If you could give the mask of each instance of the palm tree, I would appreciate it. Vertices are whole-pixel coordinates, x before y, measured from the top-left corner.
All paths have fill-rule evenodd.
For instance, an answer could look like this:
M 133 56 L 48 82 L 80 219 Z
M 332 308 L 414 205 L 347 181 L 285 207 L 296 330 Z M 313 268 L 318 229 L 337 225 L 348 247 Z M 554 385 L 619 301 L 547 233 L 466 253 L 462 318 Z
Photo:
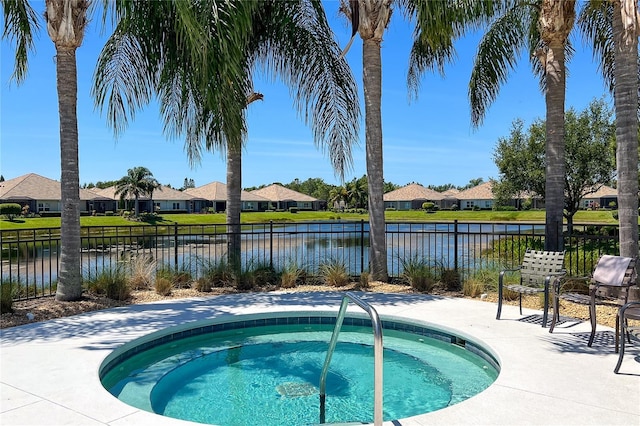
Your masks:
M 294 104 L 312 127 L 315 144 L 327 148 L 334 169 L 342 177 L 351 162 L 350 147 L 356 141 L 359 113 L 356 87 L 346 62 L 341 58 L 319 0 L 305 0 L 248 2 L 242 1 L 223 2 L 210 0 L 193 4 L 189 22 L 199 24 L 188 32 L 177 31 L 174 23 L 184 7 L 182 1 L 164 2 L 160 7 L 151 2 L 128 2 L 117 12 L 120 20 L 115 32 L 102 53 L 95 79 L 94 91 L 99 105 L 107 101 L 109 120 L 117 131 L 123 128 L 129 116 L 126 110 L 134 111 L 149 101 L 153 93 L 158 93 L 166 127 L 173 136 L 182 135 L 186 137 L 185 145 L 191 164 L 199 161 L 202 150 L 226 150 L 228 184 L 227 217 L 228 231 L 233 233 L 240 228 L 240 154 L 246 138 L 246 110 L 253 94 L 253 73 L 259 67 L 288 84 L 295 95 Z M 240 247 L 232 237 L 229 247 L 230 259 L 238 257 Z M 194 34 L 201 44 L 193 43 L 186 35 Z
M 331 206 L 338 207 L 338 209 L 342 209 L 340 208 L 347 203 L 348 195 L 347 189 L 343 186 L 336 186 L 331 189 L 329 193 L 329 198 L 328 200 Z
M 370 279 L 384 281 L 388 279 L 385 217 L 384 213 L 383 142 L 381 107 L 382 80 L 381 57 L 381 45 L 385 31 L 390 21 L 394 0 L 341 0 L 340 11 L 350 19 L 352 27 L 352 40 L 358 33 L 363 43 L 363 82 L 365 106 L 366 164 L 368 183 L 368 202 L 370 235 Z M 447 1 L 395 0 L 397 4 L 411 22 L 415 22 L 414 41 L 410 59 L 409 86 L 417 88 L 418 75 L 427 68 L 436 68 L 443 74 L 444 64 L 453 58 L 453 41 L 464 34 L 466 27 L 471 25 L 480 17 L 487 15 L 495 6 L 491 0 L 483 1 L 465 0 Z
M 365 180 L 361 180 L 354 178 L 351 182 L 347 183 L 346 188 L 349 202 L 356 208 L 360 208 L 366 205 L 367 201 L 367 190 Z
M 128 170 L 127 175 L 118 180 L 115 186 L 115 195 L 119 195 L 122 201 L 133 196 L 135 202 L 134 206 L 135 210 L 135 216 L 139 217 L 139 200 L 140 196 L 148 195 L 151 199 L 154 190 L 160 186 L 148 168 L 139 166 Z
M 565 173 L 564 148 L 564 120 L 565 98 L 565 52 L 569 49 L 568 38 L 575 20 L 575 0 L 538 0 L 531 2 L 505 2 L 503 8 L 497 10 L 497 15 L 482 38 L 473 67 L 469 90 L 473 126 L 480 126 L 488 107 L 496 98 L 500 87 L 506 80 L 508 72 L 515 67 L 515 60 L 522 51 L 528 51 L 534 72 L 538 76 L 545 95 L 546 111 L 546 164 L 545 201 L 546 207 L 545 250 L 563 250 L 563 238 L 564 178 Z
M 614 73 L 614 102 L 616 114 L 616 135 L 617 147 L 616 151 L 618 179 L 618 205 L 620 228 L 620 254 L 629 257 L 637 257 L 639 253 L 638 212 L 638 142 L 639 84 L 638 80 L 639 74 L 638 37 L 640 33 L 640 16 L 638 12 L 638 4 L 636 0 L 613 0 L 613 19 Z
M 56 52 L 56 73 L 60 127 L 61 171 L 61 247 L 59 260 L 60 264 L 56 294 L 56 300 L 65 301 L 79 300 L 82 295 L 80 247 L 80 212 L 77 107 L 77 83 L 76 50 L 82 43 L 87 20 L 88 0 L 46 0 L 44 16 L 48 33 L 55 46 Z M 16 0 L 2 0 L 4 16 L 4 27 L 3 36 L 16 40 L 16 63 L 13 76 L 19 84 L 25 77 L 27 69 L 27 54 L 33 47 L 33 32 L 38 26 L 36 14 L 26 1 Z

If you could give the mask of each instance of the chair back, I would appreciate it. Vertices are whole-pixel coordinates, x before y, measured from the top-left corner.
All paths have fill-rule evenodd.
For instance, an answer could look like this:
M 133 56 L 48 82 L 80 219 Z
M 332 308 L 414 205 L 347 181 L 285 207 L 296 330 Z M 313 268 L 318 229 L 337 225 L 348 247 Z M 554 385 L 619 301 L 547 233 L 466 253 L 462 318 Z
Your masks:
M 538 287 L 543 287 L 546 277 L 552 274 L 561 273 L 564 269 L 564 261 L 565 251 L 539 251 L 527 249 L 522 262 L 520 271 L 521 275 L 521 281 L 523 285 Z
M 607 300 L 611 303 L 622 305 L 628 301 L 630 288 L 636 283 L 637 274 L 635 269 L 636 267 L 637 258 L 631 258 L 619 256 L 602 255 L 595 267 L 590 286 L 590 291 L 594 291 L 597 298 Z
M 608 286 L 628 286 L 632 284 L 632 281 L 635 277 L 635 266 L 636 260 L 633 258 L 618 256 L 602 255 L 598 261 L 593 274 L 593 280 L 597 283 Z

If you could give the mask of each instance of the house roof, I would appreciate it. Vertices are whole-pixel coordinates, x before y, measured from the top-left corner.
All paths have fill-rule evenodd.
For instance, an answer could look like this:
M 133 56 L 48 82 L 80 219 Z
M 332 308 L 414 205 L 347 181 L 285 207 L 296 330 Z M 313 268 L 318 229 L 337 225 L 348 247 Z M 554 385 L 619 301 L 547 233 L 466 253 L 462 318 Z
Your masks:
M 458 193 L 461 191 L 456 188 L 451 188 L 441 193 L 442 197 L 445 198 L 456 198 Z
M 187 201 L 199 198 L 189 194 L 162 185 L 154 190 L 152 195 L 153 201 L 171 201 L 175 200 L 180 201 Z M 120 196 L 115 194 L 116 190 L 115 186 L 102 189 L 92 189 L 93 192 L 102 196 L 115 200 L 120 199 Z M 145 195 L 138 198 L 141 200 L 150 200 L 149 196 Z M 135 197 L 130 196 L 129 199 L 133 199 Z
M 227 188 L 226 184 L 216 181 L 207 184 L 196 188 L 188 188 L 185 192 L 195 197 L 213 201 L 227 201 Z M 241 201 L 247 201 L 268 202 L 269 200 L 256 194 L 242 190 L 241 195 Z
M 0 199 L 5 200 L 25 200 L 29 199 L 36 200 L 61 200 L 61 185 L 59 181 L 47 178 L 34 173 L 30 173 L 19 177 L 0 182 Z M 80 200 L 94 200 L 107 199 L 109 198 L 88 190 L 80 189 L 79 192 Z
M 317 199 L 308 195 L 289 189 L 277 184 L 273 184 L 263 188 L 251 191 L 250 193 L 263 197 L 273 202 L 289 200 L 299 202 L 313 202 L 318 201 Z
M 585 195 L 584 198 L 589 199 L 601 198 L 606 197 L 617 197 L 618 193 L 617 189 L 604 185 L 603 185 L 596 191 Z
M 455 197 L 460 200 L 492 200 L 495 198 L 492 191 L 493 183 L 491 181 L 480 184 L 476 186 L 465 190 L 458 193 Z
M 389 192 L 383 195 L 383 201 L 399 201 L 422 200 L 422 199 L 429 200 L 439 200 L 443 199 L 443 195 L 441 193 L 418 184 L 410 184 L 400 188 Z

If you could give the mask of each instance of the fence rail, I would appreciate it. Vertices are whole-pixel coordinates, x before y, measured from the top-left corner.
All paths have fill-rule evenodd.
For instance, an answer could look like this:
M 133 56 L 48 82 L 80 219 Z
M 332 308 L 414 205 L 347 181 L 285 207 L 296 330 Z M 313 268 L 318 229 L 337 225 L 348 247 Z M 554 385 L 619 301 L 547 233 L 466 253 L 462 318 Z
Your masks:
M 400 277 L 408 260 L 415 259 L 425 262 L 434 269 L 455 269 L 464 280 L 482 269 L 519 265 L 524 248 L 542 249 L 544 245 L 544 223 L 466 223 L 454 222 L 390 222 L 386 224 L 389 276 L 395 278 Z M 97 226 L 83 227 L 81 231 L 81 256 L 83 277 L 90 278 L 126 259 L 143 255 L 155 259 L 158 268 L 170 268 L 187 271 L 196 279 L 207 267 L 226 258 L 228 234 L 226 225 L 172 225 Z M 332 221 L 328 222 L 311 222 L 242 224 L 241 229 L 242 266 L 248 269 L 264 266 L 280 271 L 292 264 L 315 276 L 321 264 L 328 262 L 342 262 L 352 276 L 357 276 L 368 269 L 369 226 L 367 222 Z M 59 268 L 60 228 L 44 229 L 0 230 L 2 268 L 0 272 L 0 282 L 18 284 L 22 289 L 19 298 L 24 299 L 54 294 Z M 618 254 L 618 227 L 610 225 L 574 225 L 571 232 L 565 230 L 566 267 L 570 274 L 583 275 L 590 273 L 597 258 L 602 254 Z

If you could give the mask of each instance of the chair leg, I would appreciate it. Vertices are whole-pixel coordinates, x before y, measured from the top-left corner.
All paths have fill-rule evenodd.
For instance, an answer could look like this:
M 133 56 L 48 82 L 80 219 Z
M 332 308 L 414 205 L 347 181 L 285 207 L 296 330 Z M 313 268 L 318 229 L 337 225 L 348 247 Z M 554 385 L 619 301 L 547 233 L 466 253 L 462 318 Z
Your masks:
M 549 333 L 552 333 L 555 327 L 557 321 L 559 321 L 559 298 L 556 293 L 555 295 L 554 293 L 553 307 L 554 311 L 551 324 L 549 329 Z
M 519 309 L 520 315 L 523 315 L 522 310 L 522 293 L 519 293 Z
M 589 308 L 590 316 L 590 321 L 592 330 L 590 336 L 588 343 L 588 347 L 591 347 L 595 336 L 596 326 L 596 308 L 594 303 L 591 303 Z
M 619 349 L 620 341 L 621 340 L 624 340 L 624 336 L 622 336 L 622 339 L 620 339 L 620 321 L 619 316 L 616 316 L 615 331 L 615 353 L 618 353 Z
M 614 373 L 618 374 L 624 356 L 625 344 L 625 339 L 623 335 L 620 341 L 620 347 L 618 360 L 616 365 L 614 369 Z M 616 326 L 616 342 L 618 339 L 618 330 L 621 334 L 625 334 L 626 330 L 624 325 L 625 323 L 624 319 L 620 320 L 620 316 L 624 314 L 620 313 L 620 314 L 617 318 L 617 325 L 621 326 L 620 330 Z
M 503 283 L 503 277 L 504 273 L 502 272 L 501 272 L 499 277 L 498 294 L 498 305 L 496 319 L 499 320 L 501 316 L 502 303 Z
M 549 306 L 548 299 L 548 291 L 545 291 L 544 294 L 544 299 L 545 297 L 544 304 L 543 317 L 542 326 L 544 329 L 547 325 L 548 315 Z

